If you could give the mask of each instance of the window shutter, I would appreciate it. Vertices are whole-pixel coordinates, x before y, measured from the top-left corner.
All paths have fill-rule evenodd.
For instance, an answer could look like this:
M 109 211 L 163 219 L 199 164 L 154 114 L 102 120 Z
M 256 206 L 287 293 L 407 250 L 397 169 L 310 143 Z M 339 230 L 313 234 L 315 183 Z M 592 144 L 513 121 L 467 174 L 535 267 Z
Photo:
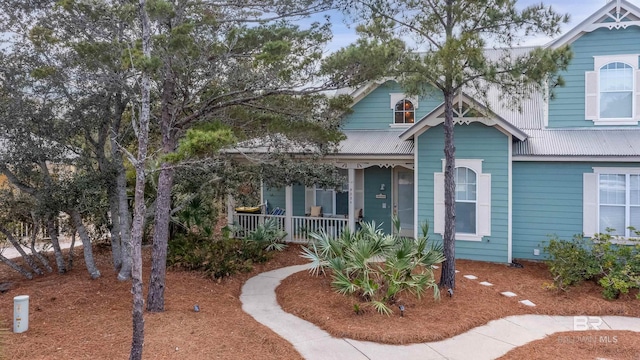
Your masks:
M 635 105 L 634 103 L 635 109 L 635 120 L 636 120 L 640 121 L 640 70 L 636 70 L 635 73 Z
M 491 174 L 479 174 L 478 193 L 478 235 L 483 236 L 491 236 Z
M 307 187 L 309 186 L 305 187 L 305 212 L 310 214 L 310 210 L 312 206 L 315 206 L 315 188 L 313 187 Z
M 444 191 L 444 173 L 434 173 L 434 220 L 433 218 L 434 226 L 434 233 L 444 234 L 445 222 L 445 214 Z
M 592 237 L 597 231 L 599 222 L 598 215 L 598 205 L 597 201 L 598 187 L 597 185 L 598 181 L 598 175 L 594 173 L 583 173 L 583 232 L 585 236 Z
M 589 71 L 585 73 L 585 120 L 595 120 L 599 119 L 598 88 L 598 71 Z

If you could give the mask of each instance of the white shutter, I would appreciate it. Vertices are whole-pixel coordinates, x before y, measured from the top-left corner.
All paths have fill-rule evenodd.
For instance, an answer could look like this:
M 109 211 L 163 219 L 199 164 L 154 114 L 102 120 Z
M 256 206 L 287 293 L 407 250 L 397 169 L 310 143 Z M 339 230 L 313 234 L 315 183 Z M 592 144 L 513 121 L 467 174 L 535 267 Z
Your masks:
M 635 114 L 634 116 L 635 120 L 636 120 L 640 121 L 640 70 L 636 70 L 635 73 L 635 104 L 634 102 L 635 110 Z
M 445 222 L 445 213 L 444 190 L 444 173 L 434 173 L 434 217 L 433 221 L 434 225 L 434 233 L 444 234 Z
M 599 119 L 598 88 L 598 71 L 589 71 L 585 73 L 585 120 L 595 120 Z
M 483 236 L 491 236 L 491 174 L 479 174 L 478 193 L 478 235 Z
M 585 236 L 592 237 L 598 230 L 598 225 L 599 221 L 598 216 L 598 205 L 597 201 L 598 189 L 598 174 L 592 173 L 583 173 L 583 232 Z
M 305 211 L 306 213 L 310 213 L 310 208 L 315 205 L 315 187 L 305 187 Z

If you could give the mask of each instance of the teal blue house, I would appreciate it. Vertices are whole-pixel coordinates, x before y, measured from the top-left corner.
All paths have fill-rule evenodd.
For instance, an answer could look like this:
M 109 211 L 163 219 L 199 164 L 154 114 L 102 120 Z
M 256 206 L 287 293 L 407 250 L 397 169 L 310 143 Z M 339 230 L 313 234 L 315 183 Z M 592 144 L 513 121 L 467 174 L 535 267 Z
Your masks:
M 551 233 L 567 239 L 580 232 L 588 236 L 611 229 L 622 239 L 635 236 L 627 227 L 640 227 L 640 9 L 626 0 L 609 2 L 580 24 L 547 46 L 554 47 L 570 44 L 575 56 L 563 76 L 567 86 L 556 88 L 553 100 L 537 93 L 522 103 L 522 111 L 515 111 L 501 103 L 499 93 L 490 93 L 482 101 L 462 92 L 455 100 L 456 188 L 456 254 L 458 258 L 510 263 L 514 259 L 543 259 L 543 243 Z M 276 189 L 263 189 L 263 200 L 272 208 L 285 209 L 284 214 L 279 216 L 292 241 L 303 235 L 309 220 L 337 231 L 346 227 L 355 229 L 359 221 L 374 221 L 390 233 L 393 215 L 399 216 L 403 235 L 417 236 L 419 223 L 428 219 L 432 239 L 440 239 L 444 229 L 443 171 L 444 167 L 443 102 L 438 94 L 418 98 L 406 96 L 395 81 L 384 80 L 353 91 L 353 112 L 346 117 L 342 128 L 347 137 L 337 152 L 325 159 L 344 171 L 346 182 L 339 190 L 299 186 Z M 528 51 L 529 47 L 511 51 Z

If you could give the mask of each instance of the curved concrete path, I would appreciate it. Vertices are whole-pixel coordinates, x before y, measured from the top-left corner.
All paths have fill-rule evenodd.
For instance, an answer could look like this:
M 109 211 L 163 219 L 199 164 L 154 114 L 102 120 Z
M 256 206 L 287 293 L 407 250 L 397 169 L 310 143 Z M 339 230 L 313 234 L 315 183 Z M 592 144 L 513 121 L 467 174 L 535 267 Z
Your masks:
M 382 360 L 393 359 L 419 359 L 423 360 L 436 359 L 496 359 L 512 349 L 554 333 L 573 330 L 573 316 L 526 315 L 512 316 L 492 321 L 487 324 L 470 330 L 464 333 L 442 341 L 407 345 L 388 345 L 342 338 L 335 338 L 315 325 L 283 311 L 277 302 L 275 290 L 282 280 L 292 274 L 309 268 L 308 265 L 298 265 L 263 273 L 248 280 L 243 287 L 240 298 L 243 310 L 291 343 L 305 359 L 332 359 L 339 360 L 378 359 Z M 600 329 L 640 331 L 640 318 L 613 316 L 603 316 Z

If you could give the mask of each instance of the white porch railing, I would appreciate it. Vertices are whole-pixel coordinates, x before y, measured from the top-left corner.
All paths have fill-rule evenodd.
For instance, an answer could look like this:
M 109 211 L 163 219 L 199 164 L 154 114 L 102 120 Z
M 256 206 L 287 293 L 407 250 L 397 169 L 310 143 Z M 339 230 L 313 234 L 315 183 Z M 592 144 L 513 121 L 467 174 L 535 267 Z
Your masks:
M 286 241 L 299 242 L 306 242 L 310 240 L 309 233 L 324 230 L 329 236 L 336 237 L 340 235 L 344 229 L 348 228 L 348 219 L 344 218 L 295 216 L 290 217 L 291 223 L 287 224 L 287 217 L 284 215 L 248 214 L 248 213 L 235 213 L 233 216 L 233 221 L 240 229 L 236 234 L 237 237 L 243 237 L 265 222 L 266 219 L 273 218 L 278 219 L 279 229 L 284 231 L 291 229 L 290 233 L 287 234 Z

